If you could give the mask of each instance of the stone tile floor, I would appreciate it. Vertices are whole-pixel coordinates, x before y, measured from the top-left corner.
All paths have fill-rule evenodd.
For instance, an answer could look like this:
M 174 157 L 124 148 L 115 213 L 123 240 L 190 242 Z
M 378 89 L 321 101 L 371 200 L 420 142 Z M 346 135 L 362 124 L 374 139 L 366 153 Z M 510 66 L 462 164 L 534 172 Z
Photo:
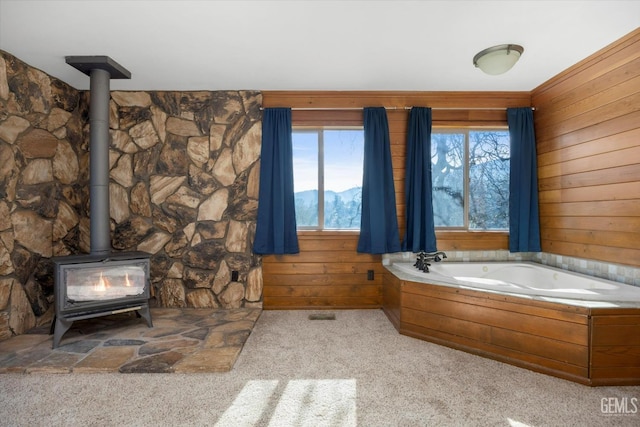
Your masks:
M 74 322 L 71 328 L 63 335 L 58 349 L 52 350 L 53 335 L 49 335 L 49 327 L 42 327 L 0 342 L 0 373 L 68 373 L 75 372 L 168 373 L 175 372 L 186 373 L 223 372 L 231 370 L 242 348 L 261 313 L 261 309 L 247 308 L 225 310 L 221 309 L 185 309 L 151 308 L 153 327 L 148 328 L 144 319 L 135 317 L 135 313 L 125 313 Z

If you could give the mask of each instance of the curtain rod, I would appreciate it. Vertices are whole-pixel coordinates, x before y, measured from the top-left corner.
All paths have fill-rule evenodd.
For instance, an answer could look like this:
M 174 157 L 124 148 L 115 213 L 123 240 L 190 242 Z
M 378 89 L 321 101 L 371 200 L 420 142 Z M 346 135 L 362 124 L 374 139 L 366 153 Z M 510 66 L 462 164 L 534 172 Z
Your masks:
M 363 110 L 364 107 L 299 107 L 291 107 L 291 111 L 328 111 Z M 506 110 L 508 107 L 430 107 L 434 110 Z M 409 110 L 414 107 L 397 107 L 382 107 L 388 110 Z M 536 110 L 535 106 L 530 108 L 534 111 Z M 260 107 L 261 112 L 266 107 Z M 283 108 L 281 107 L 270 107 L 273 108 Z

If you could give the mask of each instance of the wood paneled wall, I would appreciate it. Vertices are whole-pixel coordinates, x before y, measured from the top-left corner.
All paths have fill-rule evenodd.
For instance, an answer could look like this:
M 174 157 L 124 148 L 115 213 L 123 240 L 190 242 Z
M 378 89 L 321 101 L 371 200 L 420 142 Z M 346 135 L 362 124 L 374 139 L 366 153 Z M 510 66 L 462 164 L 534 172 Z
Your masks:
M 530 94 L 526 92 L 311 92 L 263 91 L 263 107 L 293 107 L 292 119 L 294 126 L 361 126 L 363 122 L 362 107 L 382 106 L 387 108 L 390 136 L 398 219 L 401 239 L 405 226 L 404 178 L 405 174 L 406 138 L 409 108 L 413 106 L 433 107 L 433 128 L 474 126 L 481 127 L 506 126 L 506 107 L 531 106 Z M 358 234 L 351 232 L 305 232 L 299 232 L 300 254 L 263 257 L 264 309 L 325 308 L 379 308 L 382 302 L 382 268 L 380 256 L 356 253 Z M 438 246 L 440 250 L 487 250 L 506 249 L 508 244 L 507 232 L 437 232 Z M 374 270 L 374 281 L 367 280 L 367 270 Z
M 537 143 L 542 247 L 544 252 L 636 266 L 640 265 L 640 29 L 630 34 L 565 71 L 532 91 L 532 104 L 536 109 L 534 116 Z
M 299 233 L 300 253 L 293 255 L 267 256 L 263 257 L 263 308 L 268 309 L 356 308 L 376 308 L 382 305 L 382 281 L 384 269 L 382 265 L 380 255 L 357 254 L 358 234 L 353 232 L 323 231 L 306 231 Z M 373 280 L 368 280 L 369 270 L 373 271 Z

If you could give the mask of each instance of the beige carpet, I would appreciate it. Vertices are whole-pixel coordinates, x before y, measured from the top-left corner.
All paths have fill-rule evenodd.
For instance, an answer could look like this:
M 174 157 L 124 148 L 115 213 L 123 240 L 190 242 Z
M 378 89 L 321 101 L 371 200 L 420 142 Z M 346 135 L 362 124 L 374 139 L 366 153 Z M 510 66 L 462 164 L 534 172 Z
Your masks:
M 640 398 L 640 387 L 588 387 L 399 335 L 380 310 L 335 311 L 336 320 L 309 320 L 310 311 L 263 311 L 231 372 L 214 374 L 7 374 L 0 376 L 0 425 L 9 426 L 278 426 L 574 426 L 640 425 L 640 413 L 631 413 Z M 622 414 L 622 406 L 602 405 L 606 403 L 627 402 L 626 414 Z

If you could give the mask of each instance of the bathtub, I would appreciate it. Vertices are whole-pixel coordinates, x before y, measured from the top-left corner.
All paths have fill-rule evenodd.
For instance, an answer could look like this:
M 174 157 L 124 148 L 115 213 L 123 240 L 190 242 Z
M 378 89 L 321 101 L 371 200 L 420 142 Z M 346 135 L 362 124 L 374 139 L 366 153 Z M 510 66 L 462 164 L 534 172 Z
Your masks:
M 550 375 L 591 386 L 614 385 L 640 385 L 640 287 L 609 281 L 538 264 L 525 262 L 433 262 L 428 273 L 417 270 L 411 261 L 387 264 L 383 278 L 383 310 L 399 333 Z
M 539 264 L 523 262 L 449 262 L 431 263 L 428 274 L 413 267 L 413 262 L 393 262 L 393 270 L 404 273 L 407 279 L 419 282 L 433 282 L 447 285 L 529 297 L 549 301 L 561 301 L 586 306 L 609 306 L 613 304 L 628 306 L 636 304 L 640 308 L 640 287 L 633 286 Z

